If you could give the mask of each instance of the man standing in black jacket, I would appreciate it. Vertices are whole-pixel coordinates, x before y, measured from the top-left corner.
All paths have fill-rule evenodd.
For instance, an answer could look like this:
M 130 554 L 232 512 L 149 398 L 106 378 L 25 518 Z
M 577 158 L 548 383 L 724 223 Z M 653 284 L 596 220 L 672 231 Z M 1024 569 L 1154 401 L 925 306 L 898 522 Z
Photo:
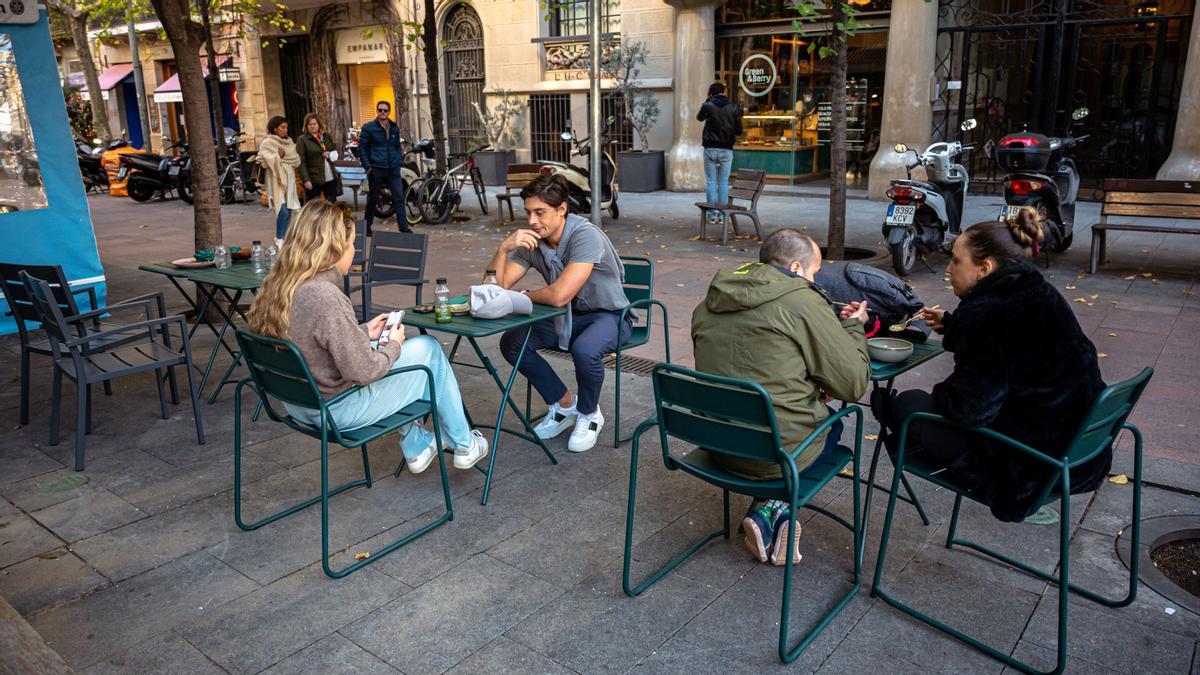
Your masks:
M 704 149 L 704 163 L 706 179 L 706 201 L 711 204 L 727 204 L 734 143 L 742 132 L 740 108 L 725 96 L 725 85 L 718 82 L 710 85 L 706 102 L 702 105 L 696 119 L 704 123 L 702 142 Z M 722 225 L 723 214 L 717 211 L 708 211 L 709 222 L 716 225 Z

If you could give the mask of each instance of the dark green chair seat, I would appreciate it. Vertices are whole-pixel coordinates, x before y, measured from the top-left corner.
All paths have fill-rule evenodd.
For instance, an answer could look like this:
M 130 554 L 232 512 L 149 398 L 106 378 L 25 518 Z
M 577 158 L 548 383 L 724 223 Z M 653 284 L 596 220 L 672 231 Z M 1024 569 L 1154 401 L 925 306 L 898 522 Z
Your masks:
M 966 427 L 929 413 L 913 413 L 902 423 L 894 473 L 871 595 L 882 599 L 895 608 L 979 650 L 995 659 L 1024 672 L 1039 672 L 1034 667 L 904 604 L 884 591 L 882 581 L 893 516 L 901 477 L 905 472 L 924 479 L 956 495 L 945 544 L 948 549 L 958 545 L 988 556 L 1058 587 L 1057 665 L 1051 673 L 1061 673 L 1066 669 L 1069 596 L 1071 592 L 1103 605 L 1115 608 L 1127 606 L 1136 598 L 1139 563 L 1137 554 L 1131 557 L 1128 592 L 1124 598 L 1113 599 L 1071 583 L 1069 550 L 1071 531 L 1070 498 L 1072 493 L 1070 471 L 1088 462 L 1112 447 L 1121 431 L 1128 430 L 1134 439 L 1134 468 L 1130 550 L 1137 551 L 1140 543 L 1142 454 L 1142 436 L 1137 427 L 1127 421 L 1153 374 L 1153 369 L 1146 368 L 1137 376 L 1110 386 L 1102 391 L 1081 423 L 1063 458 L 1056 458 L 991 429 Z M 984 546 L 955 536 L 963 500 L 968 499 L 987 506 L 986 497 L 957 483 L 939 463 L 907 449 L 909 425 L 918 420 L 952 427 L 981 437 L 991 443 L 1007 447 L 1010 452 L 1024 454 L 1046 465 L 1048 476 L 1028 511 L 1029 516 L 1043 505 L 1059 502 L 1060 520 L 1058 574 L 1051 574 Z
M 430 399 L 414 401 L 395 413 L 371 425 L 351 430 L 340 430 L 332 420 L 329 408 L 362 388 L 355 386 L 327 400 L 322 396 L 300 351 L 290 342 L 258 335 L 238 328 L 237 341 L 251 374 L 236 386 L 234 400 L 234 501 L 235 521 L 240 528 L 249 532 L 320 503 L 322 519 L 322 568 L 331 578 L 341 578 L 401 547 L 453 518 L 452 502 L 445 465 L 437 407 L 436 395 L 430 386 Z M 432 421 L 446 512 L 438 519 L 373 552 L 367 557 L 336 571 L 330 566 L 329 497 L 360 486 L 371 488 L 373 483 L 369 461 L 367 444 L 406 425 L 429 417 Z M 242 518 L 241 493 L 241 396 L 245 387 L 252 387 L 259 396 L 259 405 L 272 420 L 321 442 L 321 494 L 247 525 Z M 362 455 L 364 477 L 333 488 L 329 484 L 329 441 L 347 448 L 360 447 Z M 274 407 L 272 400 L 320 411 L 321 424 L 316 425 L 300 421 Z M 432 382 L 432 372 L 422 364 L 392 369 L 383 378 L 411 372 L 422 372 Z
M 785 663 L 793 662 L 856 595 L 861 587 L 862 519 L 859 481 L 853 481 L 853 523 L 808 502 L 850 462 L 857 476 L 860 468 L 862 431 L 862 409 L 855 405 L 847 406 L 822 422 L 797 448 L 789 451 L 782 448 L 770 395 L 755 383 L 711 375 L 660 362 L 651 373 L 655 397 L 655 416 L 640 424 L 633 434 L 622 587 L 629 596 L 637 596 L 718 536 L 730 539 L 729 492 L 752 496 L 751 509 L 762 499 L 779 499 L 789 504 L 790 516 L 778 645 L 779 656 Z M 706 536 L 636 587 L 630 581 L 640 438 L 648 429 L 658 426 L 665 469 L 680 470 L 723 490 L 723 527 Z M 796 515 L 799 508 L 807 508 L 828 517 L 853 532 L 853 585 L 792 648 L 788 644 L 792 570 L 796 531 Z M 852 414 L 856 417 L 854 450 L 839 445 L 829 456 L 800 471 L 794 459 L 821 438 L 822 433 L 839 420 Z M 779 462 L 782 479 L 763 481 L 748 480 L 729 473 L 713 458 L 714 453 L 767 462 Z M 684 456 L 671 455 L 669 439 L 678 439 L 699 448 Z M 746 600 L 762 604 L 761 597 Z

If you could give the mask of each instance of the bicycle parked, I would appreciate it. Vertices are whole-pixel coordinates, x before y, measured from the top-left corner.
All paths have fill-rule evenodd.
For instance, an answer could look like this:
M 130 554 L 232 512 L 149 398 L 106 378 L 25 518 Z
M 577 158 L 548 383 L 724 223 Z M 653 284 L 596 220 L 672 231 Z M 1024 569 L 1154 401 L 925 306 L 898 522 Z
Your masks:
M 466 161 L 450 168 L 442 175 L 432 174 L 423 179 L 419 191 L 419 203 L 421 212 L 425 221 L 432 224 L 442 224 L 448 221 L 455 210 L 460 206 L 462 190 L 469 178 L 477 197 L 483 214 L 488 214 L 486 195 L 481 173 L 474 160 L 474 154 L 489 149 L 489 145 L 483 145 L 468 152 L 453 157 L 465 157 Z

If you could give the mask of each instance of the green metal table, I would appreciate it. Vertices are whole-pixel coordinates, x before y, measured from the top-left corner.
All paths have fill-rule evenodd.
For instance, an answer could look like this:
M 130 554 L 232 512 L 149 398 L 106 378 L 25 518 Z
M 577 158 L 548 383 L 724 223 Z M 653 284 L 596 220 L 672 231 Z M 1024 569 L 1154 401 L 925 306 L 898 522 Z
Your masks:
M 224 385 L 231 382 L 229 378 L 241 360 L 241 353 L 226 341 L 225 335 L 237 316 L 247 319 L 238 304 L 246 292 L 254 294 L 261 285 L 265 275 L 254 272 L 250 261 L 235 261 L 230 268 L 218 269 L 214 266 L 202 268 L 179 268 L 169 262 L 140 265 L 139 270 L 163 275 L 167 277 L 196 312 L 196 320 L 189 330 L 189 340 L 202 324 L 207 326 L 217 338 L 198 386 L 198 391 L 203 391 L 215 362 L 219 350 L 223 348 L 234 358 L 207 402 L 214 403 Z M 207 311 L 211 306 L 222 316 L 222 324 L 219 329 L 207 319 Z M 200 289 L 200 301 L 193 299 L 190 293 L 182 286 L 181 281 L 190 281 Z M 218 302 L 213 302 L 220 294 L 228 303 L 228 309 Z
M 405 312 L 403 324 L 417 328 L 423 335 L 433 332 L 456 336 L 449 357 L 451 364 L 486 370 L 501 391 L 502 397 L 495 424 L 474 424 L 468 409 L 466 413 L 470 425 L 494 430 L 487 470 L 476 468 L 486 475 L 481 503 L 487 505 L 495 461 L 498 453 L 501 432 L 508 433 L 538 445 L 554 465 L 557 460 L 542 439 L 538 438 L 529 419 L 510 396 L 521 361 L 525 353 L 531 329 L 536 322 L 565 315 L 567 309 L 534 304 L 532 313 L 527 316 L 510 316 L 498 319 L 477 319 L 467 315 L 454 316 L 450 323 L 437 323 L 433 313 L 416 313 L 410 308 Z M 493 363 L 479 347 L 477 340 L 518 328 L 525 328 L 525 336 L 507 382 L 503 381 Z M 457 360 L 458 348 L 465 338 L 479 359 L 478 364 Z M 527 433 L 506 428 L 502 425 L 507 408 L 511 408 Z M 454 299 L 453 302 L 466 301 L 464 297 Z

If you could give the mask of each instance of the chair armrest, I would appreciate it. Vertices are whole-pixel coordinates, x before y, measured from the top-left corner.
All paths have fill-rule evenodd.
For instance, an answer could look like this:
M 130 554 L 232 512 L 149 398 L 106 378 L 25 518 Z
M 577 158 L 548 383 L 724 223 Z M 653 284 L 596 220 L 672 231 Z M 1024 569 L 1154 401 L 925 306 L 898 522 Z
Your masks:
M 428 382 L 432 383 L 433 377 L 431 370 L 426 365 L 417 364 L 409 366 L 406 366 L 389 370 L 385 375 L 371 383 L 379 382 L 390 377 L 397 375 L 411 372 L 422 371 L 425 373 Z M 353 393 L 363 388 L 361 385 L 356 385 L 348 389 L 325 401 L 326 406 L 332 405 L 342 400 Z M 431 386 L 430 388 L 430 397 L 433 404 L 436 408 L 436 394 Z
M 70 316 L 64 317 L 65 322 L 70 323 L 75 323 L 88 319 L 101 317 L 106 314 L 128 311 L 132 309 L 145 311 L 148 319 L 153 318 L 153 308 L 151 299 L 141 300 L 131 300 L 109 306 L 99 309 Z
M 96 340 L 118 335 L 135 330 L 148 329 L 158 326 L 165 326 L 172 323 L 178 323 L 183 333 L 183 338 L 186 346 L 187 340 L 187 326 L 185 318 L 181 315 L 174 315 L 166 317 L 156 318 L 131 324 L 124 325 L 108 330 L 90 334 L 84 337 L 72 339 L 64 343 L 68 347 L 76 347 Z
M 365 282 L 362 287 L 374 288 L 391 285 L 422 285 L 430 283 L 428 279 L 417 279 L 402 279 L 379 281 Z
M 900 443 L 897 454 L 896 463 L 897 470 L 901 470 L 903 455 L 907 444 L 909 425 L 916 420 L 922 420 L 956 429 L 968 433 L 979 435 L 998 442 L 1017 450 L 1057 469 L 1066 469 L 1072 466 L 1063 460 L 1056 459 L 1017 440 L 986 427 L 975 427 L 964 425 L 951 421 L 940 415 L 926 412 L 916 412 L 908 416 L 901 425 L 900 434 Z
M 663 324 L 663 336 L 665 359 L 667 363 L 671 363 L 670 352 L 669 321 L 668 310 L 662 302 L 652 298 L 648 298 L 632 302 L 627 307 L 622 310 L 619 320 L 624 321 L 631 310 L 643 307 L 647 308 L 647 325 L 649 325 L 650 316 L 653 306 L 657 306 L 660 310 L 662 314 Z M 618 351 L 622 350 L 619 345 Z
M 861 406 L 856 405 L 848 405 L 825 419 L 798 445 L 790 451 L 781 451 L 790 459 L 793 464 L 798 456 L 817 440 L 820 434 L 831 428 L 833 424 L 844 417 L 851 415 L 856 415 L 856 454 L 859 453 L 863 418 Z
M 162 291 L 156 291 L 124 299 L 108 304 L 109 308 L 123 305 L 148 301 L 154 301 L 159 311 L 159 318 L 167 317 L 165 299 Z
M 90 305 L 90 309 L 94 311 L 98 309 L 98 301 L 94 286 L 89 286 L 70 290 L 71 295 L 77 295 L 82 293 L 86 293 L 88 297 Z

